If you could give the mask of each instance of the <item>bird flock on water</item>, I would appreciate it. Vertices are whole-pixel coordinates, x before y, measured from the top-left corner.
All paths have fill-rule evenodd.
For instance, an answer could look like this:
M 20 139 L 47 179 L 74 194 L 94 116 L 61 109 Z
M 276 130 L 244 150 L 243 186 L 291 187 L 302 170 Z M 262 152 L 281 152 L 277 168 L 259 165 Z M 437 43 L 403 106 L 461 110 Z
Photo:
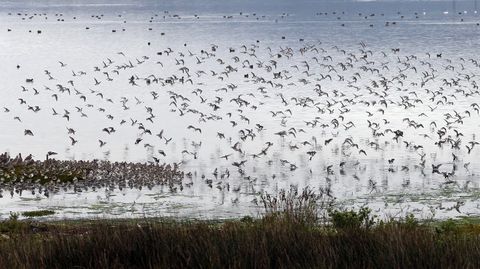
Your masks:
M 456 184 L 457 173 L 472 174 L 469 161 L 479 154 L 480 148 L 476 139 L 480 109 L 477 71 L 480 67 L 478 59 L 427 51 L 415 54 L 403 53 L 401 47 L 382 49 L 371 47 L 363 41 L 347 46 L 304 38 L 277 45 L 264 45 L 262 40 L 226 46 L 213 42 L 201 48 L 186 43 L 177 47 L 156 47 L 149 42 L 146 46 L 155 53 L 137 55 L 116 51 L 98 60 L 89 69 L 78 70 L 74 63 L 59 60 L 57 65 L 46 67 L 43 74 L 28 74 L 23 85 L 18 85 L 18 104 L 3 104 L 3 116 L 20 125 L 25 124 L 17 113 L 21 111 L 38 115 L 38 120 L 55 120 L 65 126 L 55 132 L 64 132 L 64 144 L 73 149 L 91 142 L 82 140 L 77 136 L 82 130 L 71 127 L 75 123 L 103 123 L 87 140 L 97 140 L 98 148 L 105 150 L 121 146 L 111 141 L 111 137 L 118 136 L 132 147 L 144 148 L 151 164 L 165 163 L 171 153 L 181 156 L 178 164 L 198 162 L 203 159 L 213 159 L 216 165 L 211 170 L 200 175 L 207 186 L 239 192 L 243 184 L 230 188 L 231 174 L 250 183 L 258 180 L 254 167 L 279 166 L 284 175 L 301 168 L 311 174 L 321 175 L 329 183 L 337 176 L 351 176 L 352 180 L 359 180 L 366 160 L 380 159 L 385 173 L 407 173 L 414 170 L 423 176 L 442 178 L 442 184 Z M 25 126 L 23 134 L 27 144 L 29 136 L 35 136 L 41 125 Z M 202 155 L 204 147 L 215 147 L 214 153 Z M 377 181 L 369 179 L 369 188 L 377 188 Z M 397 160 L 393 151 L 401 151 L 402 160 Z M 278 174 L 272 173 L 266 179 L 275 181 Z M 198 174 L 190 171 L 184 177 L 191 178 Z M 120 96 L 111 92 L 120 85 Z M 45 158 L 58 154 L 50 150 Z M 186 180 L 183 184 L 188 187 L 194 184 Z M 40 76 L 45 83 L 36 83 Z M 21 70 L 22 62 L 16 66 Z

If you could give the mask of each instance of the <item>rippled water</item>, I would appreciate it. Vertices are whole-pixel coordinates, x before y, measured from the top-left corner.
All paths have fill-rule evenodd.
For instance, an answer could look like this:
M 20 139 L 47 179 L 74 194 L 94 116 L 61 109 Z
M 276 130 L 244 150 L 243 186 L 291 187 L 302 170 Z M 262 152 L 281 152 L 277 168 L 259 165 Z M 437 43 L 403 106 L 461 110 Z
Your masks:
M 1 2 L 0 7 L 0 43 L 1 71 L 0 106 L 8 109 L 0 113 L 0 151 L 33 155 L 42 160 L 48 151 L 56 151 L 59 159 L 100 159 L 141 162 L 152 161 L 181 162 L 183 170 L 193 173 L 174 194 L 168 189 L 67 192 L 50 196 L 3 193 L 1 212 L 41 209 L 55 209 L 58 217 L 119 217 L 142 216 L 233 217 L 260 212 L 254 203 L 262 191 L 272 192 L 292 185 L 330 188 L 340 205 L 371 206 L 381 215 L 395 215 L 410 212 L 423 217 L 478 215 L 478 178 L 480 146 L 475 146 L 469 154 L 466 146 L 475 142 L 480 125 L 474 103 L 480 101 L 475 87 L 478 73 L 479 21 L 472 2 L 399 2 L 358 2 L 236 1 L 220 4 L 215 1 L 118 2 L 65 4 L 52 0 L 49 5 L 29 2 Z M 443 126 L 450 140 L 438 148 L 438 132 Z M 405 131 L 397 143 L 387 129 Z M 73 147 L 66 128 L 74 128 L 77 142 Z M 164 81 L 173 76 L 191 81 L 169 84 Z M 240 172 L 232 163 L 247 160 Z M 439 173 L 432 173 L 432 164 L 441 164 Z M 110 135 L 101 130 L 112 126 L 116 131 Z M 259 154 L 268 142 L 272 142 L 265 155 Z M 238 153 L 231 147 L 237 143 L 244 153 Z M 282 131 L 290 132 L 285 138 L 275 134 Z M 450 145 L 461 138 L 458 150 Z M 135 86 L 128 82 L 131 76 L 137 77 Z M 31 130 L 35 136 L 24 136 L 25 129 Z M 380 84 L 384 77 L 388 84 L 387 90 Z M 282 72 L 281 78 L 274 78 L 273 72 Z M 189 129 L 190 125 L 201 128 L 201 132 Z M 139 129 L 141 123 L 152 135 Z M 232 154 L 227 161 L 220 156 Z M 107 143 L 100 148 L 98 139 Z M 375 136 L 370 127 L 378 129 Z M 317 153 L 309 160 L 312 150 Z M 255 135 L 242 137 L 249 132 Z

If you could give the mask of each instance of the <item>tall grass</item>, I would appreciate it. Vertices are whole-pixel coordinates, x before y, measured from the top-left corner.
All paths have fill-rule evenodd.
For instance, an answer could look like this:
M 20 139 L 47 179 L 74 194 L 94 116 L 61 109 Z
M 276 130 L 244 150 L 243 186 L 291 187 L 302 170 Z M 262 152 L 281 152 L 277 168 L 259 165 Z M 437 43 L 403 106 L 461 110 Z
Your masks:
M 41 232 L 19 233 L 0 240 L 0 268 L 7 268 L 478 268 L 480 264 L 480 246 L 478 235 L 454 234 L 442 234 L 421 227 L 409 228 L 399 225 L 389 225 L 375 228 L 371 230 L 360 229 L 339 233 L 327 232 L 322 229 L 301 229 L 297 226 L 281 222 L 276 225 L 262 221 L 252 223 L 228 222 L 219 226 L 206 223 L 151 223 L 114 225 L 104 222 L 84 227 L 69 228 L 58 226 L 45 229 Z
M 0 223 L 0 268 L 480 268 L 480 226 L 463 226 L 447 222 L 437 227 L 427 226 L 411 220 L 401 221 L 375 222 L 368 211 L 335 211 L 320 207 L 329 203 L 328 199 L 309 190 L 297 191 L 293 189 L 273 196 L 264 195 L 262 199 L 268 212 L 260 219 L 248 219 L 221 222 L 149 220 L 112 221 L 100 220 L 87 223 L 39 223 L 20 221 L 14 216 L 9 220 Z M 329 220 L 325 222 L 313 213 L 330 212 Z M 366 226 L 365 220 L 374 221 Z M 301 209 L 308 212 L 295 212 Z M 333 221 L 333 214 L 338 220 Z M 318 201 L 328 201 L 324 204 Z
M 290 223 L 313 225 L 324 223 L 327 219 L 328 208 L 332 208 L 334 200 L 332 197 L 327 195 L 328 191 L 321 189 L 317 192 L 307 187 L 300 191 L 296 186 L 291 186 L 289 190 L 282 189 L 275 195 L 263 193 L 260 198 L 262 204 L 265 211 L 265 218 L 274 218 L 276 221 L 283 220 Z

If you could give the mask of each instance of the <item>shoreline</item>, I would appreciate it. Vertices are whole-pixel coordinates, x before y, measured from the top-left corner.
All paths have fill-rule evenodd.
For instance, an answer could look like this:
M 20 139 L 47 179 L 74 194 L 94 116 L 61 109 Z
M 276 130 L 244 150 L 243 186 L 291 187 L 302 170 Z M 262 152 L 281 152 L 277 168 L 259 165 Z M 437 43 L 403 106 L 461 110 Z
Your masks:
M 478 267 L 480 251 L 480 223 L 478 219 L 469 222 L 449 221 L 426 224 L 409 217 L 400 221 L 375 221 L 369 213 L 349 211 L 337 211 L 331 224 L 321 225 L 310 222 L 304 218 L 292 217 L 291 212 L 280 212 L 268 214 L 259 219 L 248 218 L 220 221 L 179 221 L 166 219 L 104 220 L 53 222 L 18 221 L 13 217 L 9 220 L 0 222 L 0 265 L 4 268 L 133 268 L 305 268 L 441 268 Z

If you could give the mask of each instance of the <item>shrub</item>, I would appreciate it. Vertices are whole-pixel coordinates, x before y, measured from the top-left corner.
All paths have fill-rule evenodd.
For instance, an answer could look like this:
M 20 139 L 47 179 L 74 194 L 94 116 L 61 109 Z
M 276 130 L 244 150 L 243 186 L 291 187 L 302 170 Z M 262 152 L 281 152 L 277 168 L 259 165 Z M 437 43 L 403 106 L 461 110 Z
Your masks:
M 449 219 L 445 221 L 442 221 L 437 229 L 438 234 L 439 233 L 443 233 L 452 234 L 458 232 L 459 228 L 459 225 L 454 221 L 455 220 Z
M 371 209 L 365 207 L 361 207 L 358 212 L 354 211 L 355 210 L 342 211 L 334 209 L 329 210 L 329 214 L 333 227 L 339 230 L 345 230 L 366 229 L 371 229 L 376 222 L 376 216 L 371 216 Z

